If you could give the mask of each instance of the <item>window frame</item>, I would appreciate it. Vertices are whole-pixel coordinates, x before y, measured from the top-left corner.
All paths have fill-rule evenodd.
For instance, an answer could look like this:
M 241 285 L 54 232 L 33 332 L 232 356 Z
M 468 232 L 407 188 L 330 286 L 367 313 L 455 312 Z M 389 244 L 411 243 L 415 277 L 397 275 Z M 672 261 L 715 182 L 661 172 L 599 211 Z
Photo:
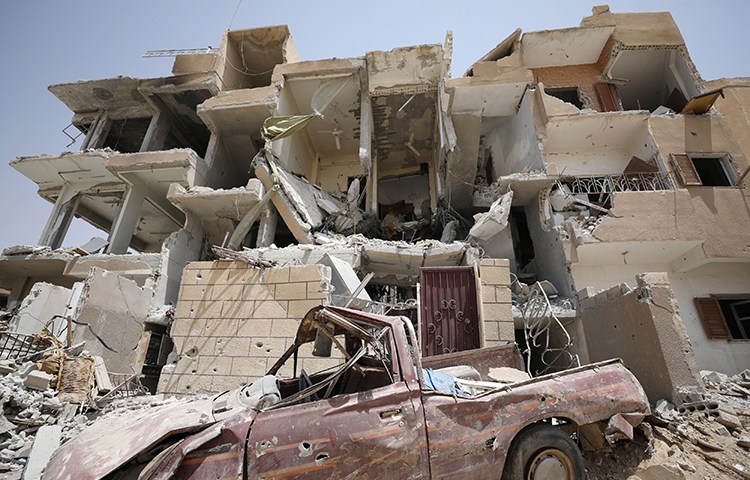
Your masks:
M 674 172 L 683 186 L 699 186 L 715 188 L 738 188 L 738 173 L 734 167 L 733 157 L 728 153 L 722 152 L 710 152 L 708 153 L 670 153 L 671 164 Z M 694 159 L 712 159 L 718 161 L 729 184 L 730 185 L 705 185 L 694 163 Z
M 750 295 L 713 294 L 707 297 L 695 297 L 693 300 L 706 336 L 709 340 L 725 340 L 728 342 L 746 342 L 750 341 L 750 331 L 746 331 L 735 311 L 730 304 L 729 308 L 736 314 L 734 319 L 727 319 L 720 301 L 750 302 Z M 736 327 L 745 338 L 738 338 L 733 335 L 731 327 L 729 323 L 730 320 L 737 323 Z

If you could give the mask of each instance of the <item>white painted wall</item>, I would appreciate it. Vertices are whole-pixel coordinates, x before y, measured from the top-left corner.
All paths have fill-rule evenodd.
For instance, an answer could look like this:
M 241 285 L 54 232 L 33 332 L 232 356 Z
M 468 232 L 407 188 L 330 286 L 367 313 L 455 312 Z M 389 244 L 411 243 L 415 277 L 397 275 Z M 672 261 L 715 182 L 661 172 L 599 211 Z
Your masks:
M 598 290 L 604 290 L 619 283 L 626 283 L 631 286 L 635 286 L 635 275 L 645 272 L 667 271 L 678 303 L 680 314 L 692 344 L 698 368 L 702 370 L 714 370 L 729 374 L 734 374 L 750 367 L 750 341 L 739 341 L 709 340 L 706 336 L 692 298 L 709 296 L 713 294 L 735 294 L 750 295 L 750 265 L 738 263 L 713 263 L 685 273 L 670 272 L 669 267 L 665 264 L 603 265 L 582 265 L 574 264 L 571 268 L 575 281 L 576 288 L 581 289 L 588 286 Z
M 523 98 L 517 115 L 508 117 L 496 128 L 489 133 L 485 141 L 485 146 L 492 146 L 494 170 L 497 176 L 508 175 L 515 172 L 520 172 L 526 169 L 539 170 L 543 168 L 542 158 L 537 139 L 531 107 L 531 100 L 534 96 L 528 93 Z

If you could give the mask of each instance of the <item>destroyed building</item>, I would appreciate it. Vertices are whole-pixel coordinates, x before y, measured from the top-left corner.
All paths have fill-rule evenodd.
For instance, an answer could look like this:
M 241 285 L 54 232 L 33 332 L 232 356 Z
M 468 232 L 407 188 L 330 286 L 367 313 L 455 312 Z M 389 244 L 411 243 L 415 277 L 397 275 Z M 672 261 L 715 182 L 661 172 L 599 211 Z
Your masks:
M 10 165 L 39 186 L 39 194 L 55 205 L 35 246 L 8 246 L 0 257 L 0 287 L 5 294 L 7 331 L 32 335 L 45 328 L 69 343 L 82 342 L 114 372 L 137 372 L 152 391 L 179 394 L 221 391 L 260 377 L 291 343 L 300 319 L 311 307 L 324 303 L 410 317 L 418 328 L 424 355 L 435 355 L 517 341 L 526 352 L 529 370 L 541 372 L 621 356 L 653 399 L 674 397 L 680 387 L 701 385 L 699 369 L 737 374 L 750 364 L 750 197 L 746 189 L 750 167 L 750 79 L 703 80 L 670 13 L 615 13 L 600 5 L 575 28 L 524 33 L 519 28 L 476 61 L 463 76 L 451 76 L 452 34 L 443 43 L 367 52 L 362 57 L 301 61 L 287 26 L 225 31 L 219 48 L 177 54 L 170 77 L 141 79 L 122 77 L 53 85 L 48 89 L 73 111 L 72 123 L 81 133 L 80 151 L 14 159 Z M 108 233 L 108 239 L 64 249 L 66 232 L 75 215 Z M 302 368 L 327 364 L 309 351 L 299 357 Z

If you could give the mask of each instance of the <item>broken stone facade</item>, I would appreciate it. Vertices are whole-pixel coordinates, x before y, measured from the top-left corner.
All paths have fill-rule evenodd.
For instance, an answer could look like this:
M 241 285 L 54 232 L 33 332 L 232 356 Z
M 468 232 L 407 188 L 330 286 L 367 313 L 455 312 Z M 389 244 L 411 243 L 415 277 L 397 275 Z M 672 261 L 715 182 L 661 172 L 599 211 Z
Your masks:
M 11 329 L 28 329 L 30 311 L 64 341 L 67 329 L 117 368 L 132 366 L 152 389 L 173 393 L 220 391 L 258 377 L 290 342 L 304 310 L 321 302 L 410 317 L 417 328 L 424 353 L 443 353 L 516 341 L 526 350 L 530 370 L 559 369 L 609 355 L 633 356 L 616 348 L 639 337 L 662 359 L 658 371 L 669 383 L 641 379 L 651 395 L 671 397 L 679 386 L 701 385 L 697 369 L 737 373 L 750 366 L 750 269 L 748 176 L 750 152 L 750 79 L 702 80 L 669 13 L 615 13 L 600 5 L 575 28 L 527 33 L 516 30 L 457 78 L 450 77 L 452 35 L 442 44 L 405 47 L 344 59 L 300 61 L 287 26 L 226 31 L 219 48 L 176 55 L 171 77 L 144 79 L 122 77 L 54 85 L 49 90 L 70 108 L 82 139 L 80 151 L 15 159 L 10 165 L 39 186 L 39 195 L 55 204 L 36 246 L 9 246 L 0 257 L 0 280 Z M 104 271 L 128 289 L 102 291 L 94 323 L 75 317 L 90 281 Z M 647 272 L 662 272 L 652 292 L 669 291 L 669 318 L 630 288 L 620 286 Z M 74 215 L 107 232 L 108 237 L 78 248 L 61 248 Z M 103 344 L 128 339 L 119 359 Z M 70 290 L 69 300 L 53 300 L 50 287 Z M 613 287 L 623 295 L 595 294 Z M 99 338 L 82 333 L 93 324 Z M 322 359 L 300 358 L 300 366 Z

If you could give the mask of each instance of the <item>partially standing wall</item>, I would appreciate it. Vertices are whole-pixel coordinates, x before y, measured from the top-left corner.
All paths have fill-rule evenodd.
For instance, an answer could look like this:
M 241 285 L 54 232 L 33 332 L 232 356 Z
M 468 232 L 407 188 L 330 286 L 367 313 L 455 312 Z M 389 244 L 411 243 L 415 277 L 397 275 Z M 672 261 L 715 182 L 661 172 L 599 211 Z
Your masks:
M 289 266 L 260 269 L 241 262 L 191 262 L 184 270 L 174 321 L 171 327 L 175 362 L 162 369 L 158 392 L 173 394 L 214 393 L 237 387 L 261 377 L 292 343 L 301 319 L 313 306 L 330 303 L 330 268 L 322 265 Z M 335 350 L 330 359 L 313 357 L 309 343 L 300 349 L 298 367 L 313 372 L 340 362 Z M 282 376 L 292 376 L 291 367 L 286 366 L 278 373 Z

